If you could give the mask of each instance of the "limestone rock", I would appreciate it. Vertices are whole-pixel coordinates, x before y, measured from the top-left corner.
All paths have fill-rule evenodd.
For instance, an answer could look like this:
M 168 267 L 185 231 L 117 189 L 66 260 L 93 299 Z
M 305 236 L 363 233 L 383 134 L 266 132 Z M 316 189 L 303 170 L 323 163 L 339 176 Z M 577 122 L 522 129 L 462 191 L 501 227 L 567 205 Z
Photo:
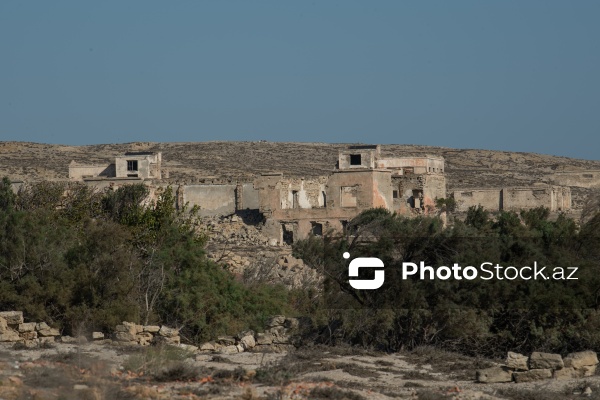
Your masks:
M 509 368 L 503 367 L 492 367 L 476 371 L 476 380 L 481 383 L 491 383 L 512 382 L 512 372 Z
M 579 371 L 572 367 L 563 367 L 565 368 L 554 370 L 553 373 L 553 378 L 559 380 L 571 379 L 580 378 L 582 375 L 582 371 Z
M 237 352 L 240 353 L 244 352 L 244 348 L 241 344 L 237 344 L 235 347 L 237 348 Z
M 219 351 L 220 353 L 225 354 L 231 354 L 238 353 L 238 350 L 236 346 L 234 345 L 230 345 L 226 346 L 223 346 Z
M 584 351 L 582 352 L 570 353 L 563 359 L 565 367 L 572 367 L 576 369 L 580 368 L 584 366 L 593 366 L 598 364 L 598 358 L 596 352 L 592 351 Z
M 166 326 L 162 325 L 158 333 L 161 336 L 169 338 L 175 337 L 179 335 L 179 331 L 176 329 L 170 328 Z
M 3 311 L 5 312 L 0 312 L 0 317 L 4 318 L 5 319 L 7 324 L 10 325 L 18 325 L 23 323 L 24 321 L 23 316 L 23 312 L 21 311 Z
M 143 326 L 143 332 L 156 333 L 158 333 L 159 332 L 161 327 L 160 326 L 150 325 L 145 325 L 147 326 Z
M 259 345 L 269 345 L 273 343 L 273 335 L 272 335 L 268 333 L 258 333 L 256 336 L 256 343 Z
M 47 329 L 43 329 L 38 331 L 39 336 L 47 337 L 50 336 L 60 336 L 60 331 L 59 333 L 58 329 L 53 328 L 49 328 Z
M 518 370 L 524 370 L 522 371 L 528 370 L 528 357 L 524 355 L 518 353 L 512 352 L 508 352 L 506 360 L 506 366 L 513 369 Z
M 18 332 L 17 332 L 13 330 L 8 330 L 4 333 L 0 335 L 0 342 L 16 342 L 21 340 L 20 336 L 19 336 Z
M 178 347 L 184 350 L 191 352 L 195 352 L 199 349 L 197 348 L 199 347 L 191 345 L 187 344 L 179 344 Z
M 44 330 L 49 329 L 50 329 L 50 326 L 46 324 L 48 323 L 42 322 L 36 324 L 36 331 Z
M 520 383 L 535 381 L 539 380 L 548 379 L 552 377 L 552 369 L 548 368 L 549 369 L 530 369 L 529 371 L 519 372 L 514 372 L 513 375 L 515 382 Z
M 597 366 L 595 365 L 591 366 L 583 366 L 577 370 L 583 372 L 583 376 L 586 377 L 594 376 L 595 375 Z
M 202 351 L 212 351 L 216 349 L 213 343 L 209 342 L 206 342 L 201 345 L 199 349 Z
M 100 332 L 92 332 L 92 339 L 95 340 L 103 340 L 105 336 L 104 337 L 104 333 Z
M 137 340 L 135 335 L 130 333 L 130 332 L 117 331 L 114 335 L 114 339 L 120 342 L 128 342 Z
M 9 329 L 8 326 L 6 319 L 2 317 L 0 317 L 0 334 L 2 334 L 6 332 Z
M 38 338 L 40 345 L 43 345 L 49 343 L 54 343 L 55 341 L 55 337 L 51 336 L 47 337 L 44 337 Z M 65 343 L 67 342 L 62 342 Z
M 33 340 L 38 338 L 38 333 L 35 331 L 26 331 L 28 332 L 24 332 L 20 333 L 20 337 L 25 340 Z
M 241 346 L 246 350 L 251 349 L 255 347 L 256 343 L 255 339 L 253 335 L 248 335 L 241 338 L 240 341 Z
M 559 369 L 564 367 L 564 364 L 562 358 L 559 354 L 546 353 L 540 352 L 533 352 L 529 359 L 529 369 Z
M 34 322 L 29 322 L 31 323 L 25 323 L 19 324 L 18 329 L 18 330 L 20 333 L 25 332 L 31 332 L 35 331 L 36 325 L 38 325 Z

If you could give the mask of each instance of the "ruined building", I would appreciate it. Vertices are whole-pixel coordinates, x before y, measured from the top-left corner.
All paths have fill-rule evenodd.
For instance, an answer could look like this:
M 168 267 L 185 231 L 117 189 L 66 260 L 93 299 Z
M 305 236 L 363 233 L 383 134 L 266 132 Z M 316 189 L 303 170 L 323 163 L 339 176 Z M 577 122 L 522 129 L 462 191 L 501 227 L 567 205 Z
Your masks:
M 260 174 L 251 182 L 225 182 L 218 179 L 204 179 L 202 183 L 174 185 L 179 205 L 198 206 L 201 217 L 226 216 L 245 211 L 260 213 L 264 220 L 263 232 L 273 245 L 286 243 L 305 238 L 310 234 L 320 235 L 329 230 L 344 231 L 347 223 L 364 210 L 380 207 L 402 215 L 426 214 L 435 211 L 435 199 L 447 198 L 445 163 L 442 157 L 429 155 L 412 157 L 383 157 L 379 146 L 352 146 L 339 152 L 337 164 L 329 175 L 312 178 L 285 177 L 280 173 Z M 456 200 L 459 212 L 479 204 L 491 211 L 520 209 L 544 206 L 553 211 L 569 210 L 571 206 L 570 188 L 559 186 L 537 185 L 532 187 L 515 188 L 455 189 L 449 194 Z M 115 163 L 106 165 L 83 165 L 72 162 L 69 166 L 69 178 L 102 188 L 140 182 L 148 184 L 152 197 L 158 188 L 168 186 L 162 178 L 166 173 L 161 170 L 162 153 L 132 152 L 115 158 Z

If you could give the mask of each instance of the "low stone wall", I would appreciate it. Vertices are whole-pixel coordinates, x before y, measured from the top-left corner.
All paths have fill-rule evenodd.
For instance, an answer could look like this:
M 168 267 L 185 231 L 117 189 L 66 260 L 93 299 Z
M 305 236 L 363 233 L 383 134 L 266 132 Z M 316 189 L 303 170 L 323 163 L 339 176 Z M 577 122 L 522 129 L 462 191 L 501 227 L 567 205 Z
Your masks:
M 297 318 L 287 318 L 281 315 L 270 318 L 267 322 L 265 331 L 257 333 L 251 330 L 241 332 L 235 336 L 222 336 L 213 341 L 202 344 L 199 348 L 200 351 L 207 352 L 215 352 L 225 354 L 237 353 L 247 351 L 265 352 L 284 351 L 294 347 L 295 339 L 295 334 L 300 327 L 301 321 Z
M 49 326 L 44 322 L 24 322 L 23 313 L 20 311 L 5 311 L 0 313 L 0 342 L 8 342 L 19 343 L 27 347 L 37 347 L 46 343 L 53 343 L 57 337 L 60 337 L 60 332 L 56 329 Z
M 584 351 L 569 354 L 563 359 L 560 354 L 545 353 L 541 352 L 533 352 L 530 357 L 517 353 L 509 352 L 504 365 L 484 369 L 476 371 L 476 380 L 481 383 L 498 383 L 515 381 L 516 383 L 520 383 L 548 379 L 572 379 L 586 377 L 594 375 L 599 361 L 596 353 L 592 351 Z

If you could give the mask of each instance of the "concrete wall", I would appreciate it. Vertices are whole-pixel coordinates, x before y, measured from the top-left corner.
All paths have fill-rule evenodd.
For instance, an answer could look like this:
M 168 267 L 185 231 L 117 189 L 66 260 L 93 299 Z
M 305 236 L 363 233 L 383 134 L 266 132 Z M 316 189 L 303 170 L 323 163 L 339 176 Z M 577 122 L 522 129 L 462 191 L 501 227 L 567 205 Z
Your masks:
M 257 210 L 260 208 L 259 193 L 254 187 L 253 183 L 246 183 L 241 185 L 242 195 L 242 202 L 238 206 L 240 210 L 248 209 L 253 210 Z M 240 190 L 239 186 L 237 190 Z
M 502 197 L 502 191 L 498 188 L 491 189 L 455 189 L 450 195 L 455 199 L 457 206 L 457 211 L 467 211 L 470 206 L 481 206 L 490 211 L 498 211 L 501 209 Z
M 188 203 L 190 207 L 197 206 L 200 208 L 200 216 L 218 216 L 234 214 L 236 211 L 236 185 L 184 185 L 182 188 L 182 200 L 184 204 Z
M 69 165 L 69 179 L 74 180 L 81 180 L 88 177 L 115 177 L 115 164 L 99 165 L 88 165 L 78 164 L 72 161 Z
M 354 146 L 350 148 L 339 152 L 338 161 L 338 169 L 342 170 L 349 169 L 371 169 L 375 168 L 376 162 L 380 152 L 379 146 Z M 352 165 L 351 161 L 353 155 L 359 155 L 361 160 L 360 165 Z
M 552 182 L 558 185 L 571 186 L 587 188 L 600 188 L 600 170 L 588 170 L 586 171 L 582 171 L 560 172 L 553 174 L 551 178 Z
M 442 174 L 444 173 L 444 157 L 429 156 L 424 157 L 400 157 L 380 159 L 377 162 L 377 168 L 386 169 L 391 169 L 400 174 L 410 173 L 421 174 L 431 173 Z

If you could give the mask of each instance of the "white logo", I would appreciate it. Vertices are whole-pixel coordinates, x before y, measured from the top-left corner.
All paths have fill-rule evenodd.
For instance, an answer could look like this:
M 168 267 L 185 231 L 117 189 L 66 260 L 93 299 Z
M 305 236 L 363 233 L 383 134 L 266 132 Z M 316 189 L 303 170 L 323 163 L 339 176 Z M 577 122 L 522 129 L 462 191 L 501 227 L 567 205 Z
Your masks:
M 349 277 L 358 277 L 360 268 L 384 268 L 384 262 L 378 258 L 370 257 L 360 257 L 352 260 L 349 265 Z M 374 271 L 375 276 L 373 280 L 350 279 L 349 282 L 352 287 L 356 289 L 374 290 L 380 288 L 383 284 L 385 279 L 384 277 L 384 269 L 378 269 Z M 350 258 L 350 254 L 346 251 L 343 255 L 344 259 Z

